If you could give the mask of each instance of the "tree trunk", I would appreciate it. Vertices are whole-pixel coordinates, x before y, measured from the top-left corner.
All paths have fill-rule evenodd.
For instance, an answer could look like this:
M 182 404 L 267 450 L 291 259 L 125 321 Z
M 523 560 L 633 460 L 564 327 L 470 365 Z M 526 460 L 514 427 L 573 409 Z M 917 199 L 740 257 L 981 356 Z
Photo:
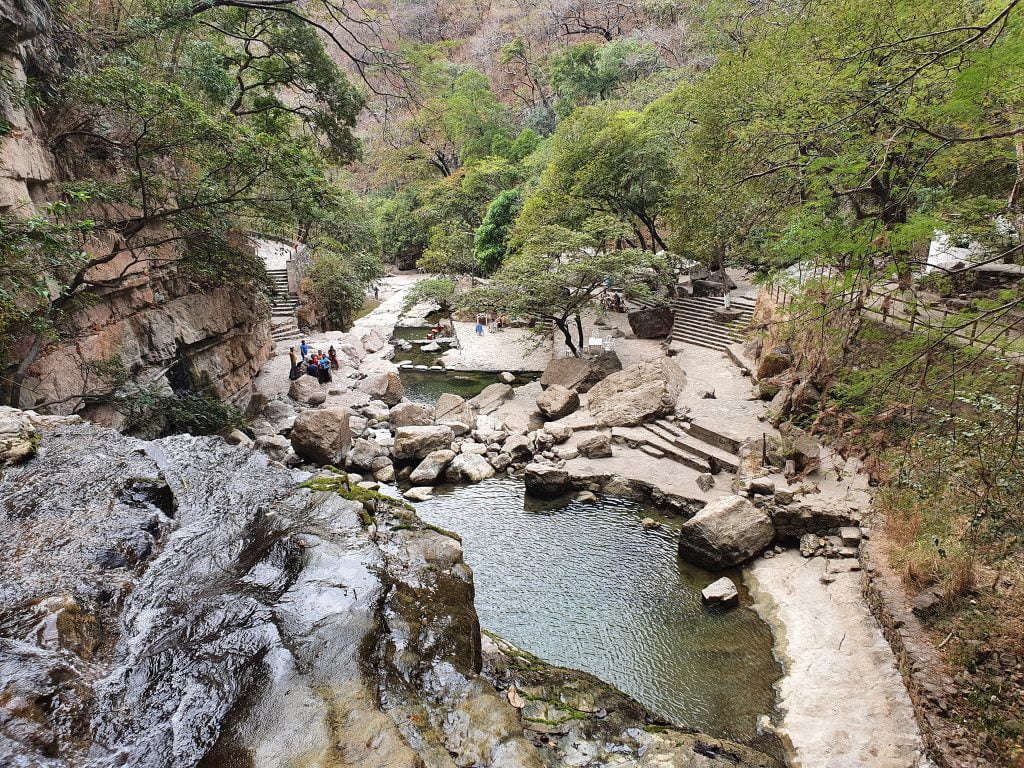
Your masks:
M 27 375 L 28 370 L 32 363 L 37 359 L 45 344 L 45 335 L 41 333 L 35 333 L 31 347 L 19 364 L 12 377 L 9 394 L 8 403 L 11 407 L 20 408 L 21 395 L 23 383 Z
M 578 311 L 575 315 L 575 322 L 577 331 L 577 335 L 580 349 L 584 349 L 584 336 L 582 323 L 580 315 Z
M 716 255 L 720 279 L 722 284 L 723 296 L 723 305 L 727 310 L 730 306 L 730 301 L 728 283 L 729 278 L 726 272 L 725 257 L 725 248 L 717 248 Z
M 568 324 L 565 318 L 553 318 L 553 322 L 559 329 L 562 332 L 564 340 L 574 357 L 581 357 L 580 349 L 574 344 L 571 333 L 569 329 Z

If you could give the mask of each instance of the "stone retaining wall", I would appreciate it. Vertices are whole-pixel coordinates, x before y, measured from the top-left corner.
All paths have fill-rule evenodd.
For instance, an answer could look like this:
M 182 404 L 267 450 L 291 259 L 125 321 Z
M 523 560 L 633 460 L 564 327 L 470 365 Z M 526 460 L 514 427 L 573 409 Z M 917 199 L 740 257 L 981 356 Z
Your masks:
M 930 756 L 940 768 L 995 768 L 991 762 L 976 754 L 970 732 L 949 717 L 947 697 L 956 690 L 940 654 L 933 645 L 912 610 L 898 577 L 892 570 L 875 540 L 863 542 L 860 558 L 865 576 L 863 583 L 865 599 L 893 651 L 911 699 Z

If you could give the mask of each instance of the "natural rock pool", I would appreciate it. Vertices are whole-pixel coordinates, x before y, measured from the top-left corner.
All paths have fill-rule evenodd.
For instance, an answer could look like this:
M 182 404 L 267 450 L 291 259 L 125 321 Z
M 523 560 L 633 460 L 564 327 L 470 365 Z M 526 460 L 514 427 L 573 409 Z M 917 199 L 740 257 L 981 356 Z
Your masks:
M 568 500 L 546 502 L 526 498 L 521 481 L 497 478 L 477 485 L 440 489 L 434 499 L 417 505 L 417 512 L 424 521 L 456 531 L 463 537 L 465 560 L 474 568 L 477 606 L 481 625 L 549 662 L 590 672 L 613 684 L 672 721 L 778 754 L 777 745 L 755 734 L 757 716 L 772 713 L 775 707 L 773 685 L 782 672 L 773 658 L 771 631 L 749 607 L 710 611 L 701 603 L 700 590 L 717 577 L 678 560 L 675 527 L 669 522 L 660 530 L 643 530 L 640 519 L 657 514 L 639 502 L 607 495 L 594 504 Z

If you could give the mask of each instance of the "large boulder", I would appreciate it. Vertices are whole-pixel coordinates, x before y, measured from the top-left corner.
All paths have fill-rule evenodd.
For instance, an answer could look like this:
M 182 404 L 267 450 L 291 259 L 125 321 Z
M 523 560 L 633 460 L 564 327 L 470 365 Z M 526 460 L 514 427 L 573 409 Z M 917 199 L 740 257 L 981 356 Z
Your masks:
M 583 393 L 589 391 L 591 387 L 612 373 L 622 370 L 621 362 L 615 353 L 607 351 L 592 359 L 572 358 L 557 358 L 550 361 L 542 374 L 540 381 L 542 387 L 547 388 L 556 384 Z
M 455 457 L 445 471 L 445 477 L 450 482 L 464 482 L 477 483 L 494 476 L 495 470 L 482 455 L 475 453 L 464 453 Z
M 612 447 L 610 435 L 603 433 L 597 433 L 579 442 L 576 447 L 580 455 L 590 459 L 599 458 L 606 458 L 612 456 Z
M 774 377 L 782 373 L 792 366 L 794 362 L 793 353 L 788 347 L 779 347 L 764 354 L 758 364 L 756 375 L 758 380 Z
M 502 451 L 508 455 L 512 461 L 522 461 L 528 458 L 531 454 L 530 442 L 526 436 L 515 434 L 506 438 L 502 446 Z
M 738 565 L 757 555 L 770 545 L 775 535 L 774 527 L 768 515 L 742 496 L 726 496 L 710 502 L 699 512 L 683 524 L 680 531 L 679 548 L 680 555 L 685 559 L 709 570 L 718 570 Z
M 462 424 L 471 429 L 475 428 L 477 421 L 473 409 L 463 397 L 450 393 L 444 393 L 438 399 L 434 408 L 434 423 L 439 424 Z
M 644 339 L 664 338 L 672 331 L 674 314 L 671 308 L 667 306 L 659 306 L 632 311 L 627 314 L 627 319 L 634 334 L 637 338 Z
M 480 414 L 490 414 L 499 408 L 506 400 L 510 399 L 514 396 L 513 389 L 510 385 L 498 382 L 490 385 L 486 387 L 477 395 L 467 402 Z
M 531 463 L 526 466 L 523 477 L 527 493 L 542 498 L 552 498 L 562 495 L 571 489 L 569 473 L 565 470 L 547 464 Z
M 399 427 L 396 431 L 394 440 L 393 453 L 395 458 L 400 460 L 423 459 L 431 452 L 444 449 L 449 449 L 454 439 L 454 433 L 450 427 L 442 425 L 416 426 Z
M 290 382 L 288 395 L 293 400 L 297 402 L 312 406 L 316 406 L 325 402 L 327 396 L 327 392 L 317 378 L 309 375 L 303 375 Z
M 580 398 L 576 391 L 557 384 L 553 384 L 538 395 L 536 401 L 537 407 L 547 420 L 557 420 L 565 417 L 576 411 L 580 405 Z
M 439 481 L 444 471 L 456 456 L 455 452 L 449 449 L 443 449 L 429 452 L 412 472 L 409 477 L 409 482 L 415 485 L 431 485 Z
M 598 422 L 607 426 L 635 426 L 653 418 L 672 413 L 686 382 L 685 375 L 675 362 L 665 356 L 656 360 L 635 365 L 607 377 L 592 388 L 589 394 L 589 409 Z
M 351 435 L 348 410 L 342 407 L 319 408 L 301 411 L 296 418 L 290 433 L 292 448 L 298 456 L 318 464 L 329 465 L 338 463 L 341 457 L 348 449 L 351 442 Z
M 374 440 L 360 438 L 355 440 L 346 460 L 346 466 L 355 471 L 374 471 L 386 464 L 387 455 L 387 449 Z
M 359 389 L 374 398 L 382 401 L 389 406 L 393 406 L 399 403 L 405 395 L 405 389 L 397 372 L 389 372 L 370 376 L 361 382 Z
M 423 405 L 408 402 L 404 402 L 396 405 L 390 409 L 389 418 L 390 423 L 396 427 L 407 426 L 426 426 L 434 424 L 434 416 L 433 409 Z
M 372 354 L 381 350 L 387 343 L 381 334 L 375 329 L 371 329 L 362 335 L 361 342 L 366 352 Z

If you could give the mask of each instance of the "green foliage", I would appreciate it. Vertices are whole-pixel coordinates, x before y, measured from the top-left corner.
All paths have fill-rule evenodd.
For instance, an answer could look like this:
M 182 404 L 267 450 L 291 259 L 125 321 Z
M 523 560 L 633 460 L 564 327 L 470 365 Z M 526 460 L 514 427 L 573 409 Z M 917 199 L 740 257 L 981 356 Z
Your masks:
M 379 504 L 386 508 L 409 511 L 414 511 L 414 507 L 408 503 L 377 491 L 370 490 L 350 483 L 347 474 L 329 467 L 328 470 L 333 470 L 334 475 L 321 475 L 301 483 L 299 487 L 316 492 L 325 492 L 334 493 L 350 501 L 356 502 L 362 505 L 360 516 L 364 526 L 369 527 L 373 522 L 373 518 Z
M 431 278 L 419 281 L 408 291 L 404 299 L 403 308 L 407 310 L 419 303 L 432 302 L 438 304 L 443 312 L 450 313 L 455 295 L 455 281 L 451 278 L 441 277 L 439 278 Z
M 354 316 L 362 307 L 371 284 L 384 275 L 380 262 L 374 254 L 362 253 L 346 253 L 336 241 L 324 237 L 318 244 L 308 275 L 313 294 L 325 310 L 329 322 L 334 328 L 346 329 L 350 327 Z
M 481 272 L 491 275 L 503 262 L 507 254 L 506 242 L 512 225 L 521 205 L 521 198 L 518 189 L 502 190 L 490 204 L 481 224 L 474 234 L 473 246 L 475 258 Z
M 560 116 L 566 116 L 578 106 L 591 104 L 610 97 L 625 85 L 654 73 L 664 66 L 654 45 L 648 42 L 630 38 L 620 38 L 601 45 L 593 42 L 587 42 L 572 44 L 551 58 L 548 68 L 548 74 L 557 97 L 555 109 Z

